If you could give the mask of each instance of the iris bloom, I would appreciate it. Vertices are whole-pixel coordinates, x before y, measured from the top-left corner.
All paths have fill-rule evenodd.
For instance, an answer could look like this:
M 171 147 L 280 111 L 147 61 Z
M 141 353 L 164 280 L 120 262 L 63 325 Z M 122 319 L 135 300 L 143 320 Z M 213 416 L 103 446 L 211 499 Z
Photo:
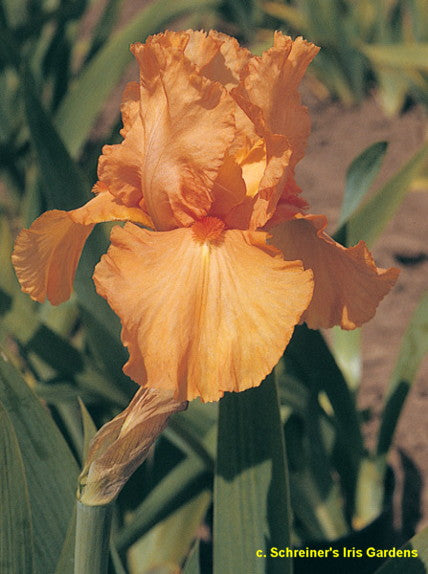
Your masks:
M 22 287 L 33 299 L 58 304 L 69 298 L 75 271 L 85 241 L 96 223 L 115 220 L 128 222 L 112 229 L 110 248 L 96 267 L 94 277 L 96 288 L 122 320 L 122 340 L 130 355 L 123 371 L 143 387 L 172 391 L 177 400 L 190 400 L 199 396 L 205 401 L 218 400 L 225 391 L 240 391 L 258 385 L 280 359 L 296 324 L 305 321 L 311 329 L 340 325 L 345 329 L 353 329 L 372 317 L 379 302 L 394 284 L 398 273 L 396 269 L 378 269 L 363 242 L 347 250 L 325 234 L 326 217 L 306 214 L 308 207 L 294 178 L 295 165 L 302 157 L 310 127 L 307 109 L 302 106 L 297 89 L 305 70 L 319 49 L 313 44 L 276 33 L 273 47 L 257 58 L 224 34 L 188 31 L 161 33 L 131 47 L 140 67 L 140 81 L 128 83 L 122 99 L 123 142 L 104 147 L 99 162 L 95 197 L 82 207 L 69 212 L 49 210 L 18 235 L 13 260 Z

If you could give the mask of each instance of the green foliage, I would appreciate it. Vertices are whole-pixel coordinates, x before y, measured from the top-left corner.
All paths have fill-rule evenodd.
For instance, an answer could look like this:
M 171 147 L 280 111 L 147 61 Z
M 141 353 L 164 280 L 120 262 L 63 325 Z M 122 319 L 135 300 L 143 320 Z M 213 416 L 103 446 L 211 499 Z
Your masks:
M 338 225 L 340 229 L 336 233 L 337 240 L 343 244 L 348 245 L 346 233 L 341 234 L 340 226 L 344 224 L 354 213 L 362 201 L 369 190 L 382 164 L 383 159 L 387 150 L 387 142 L 377 142 L 362 152 L 351 164 L 347 172 L 346 183 L 340 216 Z
M 292 572 L 292 559 L 277 560 L 268 556 L 270 546 L 285 547 L 291 544 L 289 489 L 285 449 L 275 382 L 269 377 L 261 386 L 243 393 L 234 393 L 226 396 L 220 401 L 218 447 L 214 486 L 214 537 L 213 572 L 217 574 L 241 571 L 259 573 L 267 571 L 287 574 Z M 256 557 L 256 549 L 264 554 L 264 558 Z
M 375 574 L 400 574 L 404 573 L 413 574 L 425 574 L 428 570 L 428 528 L 425 528 L 405 544 L 402 548 L 403 553 L 399 559 L 390 558 L 387 562 L 378 569 Z
M 110 37 L 108 42 L 98 52 L 85 68 L 61 105 L 56 116 L 57 125 L 62 138 L 73 157 L 78 153 L 82 145 L 89 135 L 90 130 L 107 97 L 120 78 L 126 65 L 130 62 L 129 46 L 132 42 L 143 41 L 149 35 L 160 31 L 171 21 L 193 11 L 199 11 L 216 6 L 216 0 L 159 0 L 150 4 L 124 28 Z
M 387 391 L 377 446 L 377 453 L 378 457 L 386 456 L 390 447 L 395 429 L 404 403 L 422 361 L 428 352 L 428 291 L 422 298 L 412 317 L 406 332 L 403 337 L 397 363 L 391 377 Z
M 426 3 L 422 1 L 408 0 L 377 1 L 323 0 L 260 1 L 265 14 L 264 26 L 274 28 L 281 27 L 288 33 L 301 34 L 322 48 L 311 69 L 332 96 L 339 98 L 346 106 L 361 102 L 374 86 L 380 101 L 386 113 L 392 115 L 399 112 L 408 98 L 427 104 L 428 83 L 427 68 L 427 48 Z
M 0 469 L 0 505 L 3 510 L 0 520 L 0 529 L 1 535 L 0 544 L 3 567 L 8 569 L 9 574 L 17 574 L 21 572 L 33 572 L 34 547 L 30 504 L 24 464 L 15 430 L 4 408 L 0 402 L 0 441 L 3 457 Z
M 3 522 L 1 547 L 6 549 L 5 555 L 14 569 L 12 573 L 24 572 L 45 573 L 54 571 L 65 537 L 68 523 L 72 516 L 78 468 L 66 443 L 49 415 L 9 361 L 0 357 L 0 404 L 2 415 L 2 439 L 1 452 L 14 458 L 7 465 L 2 460 L 2 520 L 11 519 L 7 526 Z M 23 545 L 23 535 L 27 539 Z M 17 567 L 26 565 L 21 570 Z M 17 520 L 20 515 L 22 522 Z M 34 547 L 34 553 L 29 554 Z M 18 515 L 12 516 L 16 511 Z
M 369 246 L 373 244 L 380 235 L 383 230 L 395 214 L 405 197 L 413 180 L 422 170 L 427 161 L 428 147 L 426 143 L 401 169 L 373 194 L 353 215 L 347 223 L 347 241 L 353 244 L 358 240 L 364 240 Z

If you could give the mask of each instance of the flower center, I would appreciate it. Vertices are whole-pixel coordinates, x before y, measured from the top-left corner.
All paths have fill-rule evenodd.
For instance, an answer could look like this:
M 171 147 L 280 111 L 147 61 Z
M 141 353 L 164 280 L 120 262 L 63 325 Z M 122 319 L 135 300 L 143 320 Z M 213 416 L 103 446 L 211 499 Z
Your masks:
M 191 227 L 193 234 L 194 239 L 198 242 L 202 244 L 209 242 L 210 243 L 219 243 L 221 240 L 225 225 L 221 220 L 215 217 L 205 216 L 199 220 L 194 223 Z

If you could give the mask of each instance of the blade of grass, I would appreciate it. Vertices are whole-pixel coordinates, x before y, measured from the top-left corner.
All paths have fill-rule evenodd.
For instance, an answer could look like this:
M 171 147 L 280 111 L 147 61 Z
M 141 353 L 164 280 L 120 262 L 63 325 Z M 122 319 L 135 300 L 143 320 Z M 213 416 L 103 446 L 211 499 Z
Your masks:
M 423 359 L 428 352 L 428 293 L 426 293 L 415 310 L 401 343 L 401 347 L 396 365 L 390 381 L 384 406 L 379 433 L 377 448 L 377 455 L 381 457 L 385 456 L 389 450 L 398 420 L 408 393 L 415 379 L 416 374 Z
M 428 144 L 425 144 L 414 156 L 365 203 L 352 215 L 347 224 L 348 238 L 349 244 L 353 245 L 360 240 L 364 240 L 369 246 L 373 244 L 388 223 L 392 218 L 403 200 L 413 180 L 419 173 L 426 161 L 428 150 Z
M 387 150 L 388 142 L 378 142 L 371 145 L 355 158 L 347 170 L 345 190 L 338 224 L 339 230 L 335 233 L 340 233 L 340 228 L 356 210 L 365 196 L 378 173 Z M 340 239 L 335 239 L 341 242 Z
M 428 43 L 417 42 L 413 44 L 397 43 L 399 44 L 378 45 L 374 44 L 361 46 L 360 48 L 373 63 L 375 65 L 396 68 L 417 68 L 428 72 Z
M 27 2 L 24 0 L 3 0 L 3 9 L 5 17 L 11 29 L 12 29 L 20 25 L 27 20 L 28 16 L 27 6 Z
M 95 315 L 85 306 L 80 307 L 80 312 L 83 324 L 86 330 L 86 336 L 88 345 L 93 356 L 99 363 L 102 368 L 104 376 L 109 380 L 111 386 L 113 385 L 117 390 L 130 399 L 135 392 L 136 385 L 123 373 L 122 368 L 128 357 L 126 350 L 120 343 L 119 334 L 119 330 L 115 333 L 106 329 L 104 323 L 101 323 Z M 80 270 L 82 276 L 87 273 L 91 274 L 89 270 Z M 98 295 L 93 296 L 100 300 Z
M 303 34 L 308 28 L 307 20 L 302 12 L 292 6 L 275 2 L 264 2 L 261 6 L 263 11 L 269 15 L 283 21 L 285 23 L 292 26 L 295 30 L 299 30 Z
M 211 485 L 211 477 L 202 461 L 195 457 L 189 457 L 174 468 L 152 491 L 136 510 L 133 516 L 133 520 L 120 531 L 115 541 L 116 546 L 119 552 L 124 551 L 159 522 L 163 520 L 178 508 Z
M 217 405 L 213 403 L 205 405 L 194 402 L 190 404 L 188 409 L 171 417 L 168 425 L 163 434 L 185 454 L 197 455 L 201 460 L 205 462 L 207 469 L 213 469 L 216 453 Z
M 218 453 L 214 487 L 214 574 L 224 574 L 240 572 L 286 574 L 292 572 L 292 560 L 288 558 L 279 561 L 270 557 L 268 549 L 274 546 L 285 547 L 290 545 L 290 511 L 288 476 L 283 431 L 280 416 L 276 385 L 272 376 L 259 387 L 247 390 L 243 393 L 230 393 L 221 399 L 219 409 Z M 256 555 L 257 549 L 262 553 L 261 558 Z
M 0 401 L 7 412 L 15 431 L 24 463 L 31 508 L 35 556 L 35 574 L 45 574 L 54 570 L 59 557 L 73 509 L 78 469 L 66 443 L 46 410 L 41 404 L 11 364 L 0 356 Z
M 385 475 L 386 467 L 381 460 L 368 457 L 361 462 L 357 483 L 355 509 L 352 522 L 355 529 L 361 529 L 365 527 L 378 517 L 382 511 L 385 495 Z
M 403 107 L 410 88 L 410 82 L 403 70 L 381 67 L 376 67 L 374 71 L 377 81 L 377 97 L 383 109 L 388 116 L 392 117 L 400 112 Z
M 182 570 L 182 574 L 201 574 L 200 561 L 200 542 L 201 541 L 197 540 L 188 557 Z
M 31 516 L 31 510 L 24 464 L 16 434 L 12 423 L 0 401 L 0 451 L 2 455 L 2 460 L 0 466 L 0 506 L 2 510 L 0 514 L 0 547 L 1 565 L 8 573 L 13 574 L 25 573 L 30 574 L 34 573 L 33 556 L 33 536 Z
M 96 53 L 109 39 L 120 12 L 120 9 L 123 3 L 123 0 L 109 0 L 106 5 L 100 19 L 98 21 L 93 34 L 90 47 L 86 59 L 88 62 Z
M 362 367 L 361 344 L 362 342 L 361 329 L 355 329 L 351 331 L 346 331 L 338 327 L 333 327 L 331 332 L 332 338 L 332 350 L 336 361 L 351 391 L 355 393 L 361 383 Z
M 132 570 L 133 564 L 137 573 L 143 564 L 146 571 L 155 570 L 162 565 L 174 566 L 178 568 L 188 554 L 196 532 L 206 513 L 212 498 L 210 490 L 204 490 L 183 505 L 167 518 L 157 524 L 143 537 L 134 544 L 129 552 L 129 562 Z
M 83 359 L 79 351 L 66 340 L 50 329 L 42 323 L 25 345 L 26 350 L 34 352 L 47 363 L 60 373 L 71 376 L 83 371 L 84 364 Z
M 354 397 L 350 391 L 342 373 L 338 367 L 332 354 L 319 331 L 310 330 L 305 325 L 296 327 L 293 337 L 284 354 L 284 363 L 289 373 L 311 389 L 319 393 L 325 393 L 331 406 L 333 419 L 336 429 L 336 442 L 333 456 L 345 490 L 347 502 L 352 509 L 355 494 L 356 480 L 361 460 L 364 455 L 364 446 Z
M 291 498 L 292 507 L 296 518 L 300 521 L 301 526 L 299 532 L 304 540 L 334 540 L 344 535 L 349 531 L 344 517 L 343 496 L 336 482 L 332 480 L 330 456 L 331 447 L 330 443 L 334 436 L 331 428 L 325 428 L 326 421 L 321 420 L 319 407 L 312 396 L 311 404 L 305 414 L 305 420 L 292 413 L 287 420 L 285 426 L 285 433 L 290 472 Z
M 43 188 L 49 208 L 68 210 L 79 207 L 90 198 L 90 185 L 83 174 L 70 158 L 61 139 L 52 124 L 50 118 L 41 105 L 36 95 L 32 78 L 28 69 L 24 74 L 23 82 L 25 106 L 31 139 L 36 152 L 45 184 Z
M 322 541 L 335 540 L 349 533 L 349 529 L 346 524 L 343 514 L 343 501 L 342 494 L 338 485 L 332 485 L 331 490 L 321 495 L 315 478 L 308 470 L 290 475 L 290 480 L 291 504 L 296 517 L 301 523 L 301 529 L 304 533 L 303 540 L 317 540 Z
M 364 451 L 363 442 L 354 399 L 350 393 L 342 374 L 335 361 L 323 337 L 318 331 L 312 330 L 303 325 L 296 328 L 292 339 L 284 354 L 286 367 L 287 361 L 291 362 L 298 378 L 320 392 L 325 391 L 333 409 L 335 420 L 341 437 L 347 445 L 356 465 L 355 471 L 358 467 L 357 461 Z

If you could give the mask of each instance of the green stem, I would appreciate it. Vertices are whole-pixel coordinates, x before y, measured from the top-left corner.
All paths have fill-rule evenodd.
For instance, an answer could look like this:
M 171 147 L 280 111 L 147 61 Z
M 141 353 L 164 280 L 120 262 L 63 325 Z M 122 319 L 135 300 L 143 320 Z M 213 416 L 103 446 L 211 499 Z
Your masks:
M 77 501 L 77 514 L 74 574 L 107 574 L 108 567 L 110 532 L 111 524 L 113 503 L 102 506 L 89 506 Z

